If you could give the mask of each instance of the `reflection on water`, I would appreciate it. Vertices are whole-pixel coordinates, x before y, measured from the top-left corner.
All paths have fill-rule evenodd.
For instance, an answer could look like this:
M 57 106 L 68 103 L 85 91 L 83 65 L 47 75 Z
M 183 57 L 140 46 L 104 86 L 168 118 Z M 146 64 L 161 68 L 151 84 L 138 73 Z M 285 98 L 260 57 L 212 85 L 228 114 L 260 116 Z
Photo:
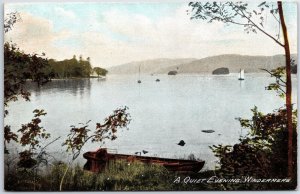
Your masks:
M 243 79 L 242 81 L 240 80 L 239 79 L 240 85 L 241 86 L 239 87 L 244 88 L 245 84 Z
M 238 81 L 238 75 L 233 74 L 228 76 L 179 75 L 174 76 L 160 75 L 155 76 L 141 75 L 142 84 L 137 84 L 137 76 L 109 76 L 105 81 L 94 79 L 55 80 L 39 89 L 30 84 L 32 95 L 30 102 L 19 101 L 12 103 L 9 108 L 10 114 L 5 120 L 5 124 L 10 124 L 15 131 L 20 128 L 22 123 L 26 123 L 32 119 L 32 111 L 36 108 L 45 109 L 48 114 L 42 119 L 42 125 L 52 134 L 52 138 L 62 136 L 60 140 L 49 146 L 49 151 L 62 153 L 66 150 L 61 145 L 70 129 L 70 125 L 75 125 L 91 120 L 89 128 L 94 130 L 96 122 L 102 122 L 115 109 L 122 106 L 128 106 L 132 119 L 128 130 L 118 131 L 118 138 L 112 142 L 106 142 L 105 147 L 117 149 L 119 153 L 130 154 L 143 150 L 150 151 L 147 155 L 152 156 L 183 158 L 192 153 L 197 157 L 206 161 L 206 168 L 214 168 L 216 158 L 208 147 L 215 144 L 232 144 L 238 141 L 239 137 L 247 133 L 246 129 L 241 129 L 240 124 L 235 118 L 239 117 L 246 118 L 251 118 L 251 109 L 256 105 L 260 111 L 266 113 L 283 106 L 285 101 L 277 97 L 275 91 L 266 91 L 264 87 L 275 80 L 264 74 L 246 74 L 245 81 Z M 85 146 L 83 151 L 94 150 L 100 145 L 90 143 Z M 293 76 L 293 100 L 296 104 L 296 78 Z M 183 147 L 176 145 L 181 139 L 187 143 Z M 214 130 L 214 133 L 203 133 L 202 130 Z M 160 78 L 160 82 L 155 81 Z M 83 157 L 80 161 L 84 162 Z
M 82 97 L 85 95 L 90 95 L 91 83 L 90 79 L 81 79 L 61 80 L 55 80 L 55 79 L 50 82 L 38 88 L 36 84 L 32 82 L 28 82 L 27 87 L 30 92 L 31 90 L 32 95 L 36 96 L 40 96 L 43 93 L 47 93 L 49 92 L 54 93 L 59 92 L 63 89 L 66 92 L 73 94 L 74 96 L 78 96 Z M 97 79 L 97 81 L 102 81 L 101 79 Z

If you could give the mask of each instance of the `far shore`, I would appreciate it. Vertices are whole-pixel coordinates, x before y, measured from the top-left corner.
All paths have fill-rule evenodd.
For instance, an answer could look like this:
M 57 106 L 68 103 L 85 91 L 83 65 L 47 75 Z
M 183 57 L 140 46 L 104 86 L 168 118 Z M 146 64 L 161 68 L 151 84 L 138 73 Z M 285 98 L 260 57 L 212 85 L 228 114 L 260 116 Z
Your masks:
M 224 76 L 237 75 L 240 73 L 238 72 L 232 72 L 228 74 L 214 74 L 207 72 L 200 73 L 196 72 L 195 73 L 191 72 L 185 72 L 183 73 L 179 72 L 175 75 L 169 75 L 166 73 L 152 73 L 144 72 L 146 73 L 142 73 L 139 75 L 144 75 L 157 76 L 164 75 L 172 77 L 173 76 L 188 75 L 192 75 L 209 76 Z M 138 75 L 138 71 L 137 73 L 111 73 L 107 74 L 108 76 L 112 75 L 116 76 L 117 75 L 123 76 L 122 75 L 130 76 L 128 75 Z M 244 73 L 249 75 L 253 74 L 266 75 L 271 75 L 266 72 L 246 72 Z M 297 72 L 296 74 L 292 73 L 292 75 L 297 75 Z
M 239 74 L 239 73 L 234 72 L 234 73 L 225 74 L 221 74 L 203 73 L 179 73 L 175 75 L 168 75 L 165 73 L 156 73 L 158 74 L 152 73 L 141 73 L 141 75 L 145 76 L 166 76 L 170 77 L 179 76 L 212 76 L 216 77 L 221 76 L 226 76 L 230 77 L 231 76 L 235 76 Z M 58 78 L 52 78 L 50 79 L 54 81 L 61 80 L 72 80 L 89 79 L 96 79 L 105 80 L 107 77 L 112 76 L 133 76 L 139 74 L 137 73 L 130 73 L 128 74 L 124 73 L 120 74 L 116 73 L 109 73 L 111 74 L 107 74 L 107 76 L 99 76 L 81 77 L 76 77 Z M 268 73 L 264 72 L 245 72 L 245 75 L 263 75 L 270 76 Z M 297 74 L 292 74 L 292 77 L 297 76 Z M 27 79 L 27 81 L 31 81 L 31 79 Z
M 88 77 L 74 77 L 60 78 L 51 78 L 51 80 L 72 80 L 87 79 L 92 79 L 90 78 L 94 79 L 98 78 L 99 79 L 106 79 L 106 75 L 105 77 L 101 76 L 99 77 L 95 76 L 92 76 Z M 32 79 L 28 79 L 26 80 L 30 80 Z

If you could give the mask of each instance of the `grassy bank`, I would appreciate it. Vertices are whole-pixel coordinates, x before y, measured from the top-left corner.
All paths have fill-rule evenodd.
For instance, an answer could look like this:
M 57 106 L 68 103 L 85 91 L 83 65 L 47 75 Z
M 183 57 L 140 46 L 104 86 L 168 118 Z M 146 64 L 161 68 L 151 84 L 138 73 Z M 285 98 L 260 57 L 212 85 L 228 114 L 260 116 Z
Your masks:
M 196 174 L 180 174 L 168 171 L 163 167 L 158 165 L 152 164 L 147 165 L 139 162 L 129 163 L 122 161 L 115 162 L 111 162 L 103 173 L 94 173 L 83 170 L 81 166 L 77 165 L 73 167 L 69 170 L 63 185 L 63 190 L 66 191 L 146 191 L 157 190 L 161 191 L 174 190 L 205 190 L 210 189 L 204 184 L 190 185 L 178 183 L 174 183 L 175 179 L 180 176 L 184 177 L 189 176 L 205 177 L 213 175 L 212 171 Z M 5 190 L 12 191 L 58 191 L 61 178 L 62 178 L 64 170 L 67 166 L 64 164 L 58 164 L 51 166 L 47 166 L 44 170 L 22 169 L 16 169 L 5 175 Z
M 208 179 L 212 177 L 221 177 L 218 171 L 206 171 L 198 173 L 183 173 L 169 172 L 162 166 L 151 164 L 147 165 L 139 162 L 129 163 L 125 161 L 119 161 L 115 162 L 111 162 L 103 172 L 99 173 L 94 173 L 83 170 L 81 166 L 77 165 L 71 168 L 68 172 L 63 185 L 63 191 L 179 191 L 228 190 L 253 190 L 257 189 L 262 190 L 288 189 L 288 184 L 284 183 L 249 183 L 241 184 L 233 183 L 207 182 Z M 32 169 L 20 169 L 11 170 L 10 173 L 5 175 L 5 190 L 10 191 L 59 191 L 60 181 L 66 168 L 66 164 L 58 164 L 46 167 L 42 170 Z M 205 178 L 205 181 L 200 181 Z

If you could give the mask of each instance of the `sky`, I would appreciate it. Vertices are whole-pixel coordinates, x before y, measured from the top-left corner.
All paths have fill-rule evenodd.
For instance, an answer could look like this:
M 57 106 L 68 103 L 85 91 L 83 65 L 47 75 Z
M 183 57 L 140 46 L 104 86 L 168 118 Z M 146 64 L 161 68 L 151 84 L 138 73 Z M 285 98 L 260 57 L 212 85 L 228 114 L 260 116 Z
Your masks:
M 109 67 L 135 61 L 159 58 L 201 58 L 223 54 L 262 55 L 284 54 L 284 49 L 260 32 L 247 34 L 242 26 L 230 25 L 219 22 L 208 23 L 201 20 L 191 20 L 186 11 L 190 9 L 187 2 L 167 2 L 157 3 L 150 2 L 140 3 L 136 2 L 130 3 L 98 3 L 9 3 L 5 4 L 4 10 L 5 14 L 16 11 L 20 14 L 21 20 L 17 22 L 12 30 L 4 35 L 5 41 L 11 41 L 15 43 L 23 50 L 30 53 L 46 53 L 46 57 L 61 60 L 81 55 L 85 58 L 90 57 L 92 66 Z M 297 10 L 296 3 L 286 2 L 283 7 L 289 35 L 291 53 L 297 53 Z M 278 24 L 268 13 L 264 24 L 266 31 L 275 36 L 278 32 Z M 255 8 L 260 3 L 256 2 L 248 6 Z

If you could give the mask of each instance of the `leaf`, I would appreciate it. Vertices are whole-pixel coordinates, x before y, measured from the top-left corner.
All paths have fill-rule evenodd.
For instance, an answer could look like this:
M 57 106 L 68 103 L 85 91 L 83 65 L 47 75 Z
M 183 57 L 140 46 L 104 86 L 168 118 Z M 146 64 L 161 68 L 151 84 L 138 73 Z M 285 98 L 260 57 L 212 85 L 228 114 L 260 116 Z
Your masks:
M 262 3 L 257 6 L 260 7 L 265 4 L 266 4 L 266 1 L 262 2 Z
M 262 22 L 259 24 L 263 27 L 264 27 Z

